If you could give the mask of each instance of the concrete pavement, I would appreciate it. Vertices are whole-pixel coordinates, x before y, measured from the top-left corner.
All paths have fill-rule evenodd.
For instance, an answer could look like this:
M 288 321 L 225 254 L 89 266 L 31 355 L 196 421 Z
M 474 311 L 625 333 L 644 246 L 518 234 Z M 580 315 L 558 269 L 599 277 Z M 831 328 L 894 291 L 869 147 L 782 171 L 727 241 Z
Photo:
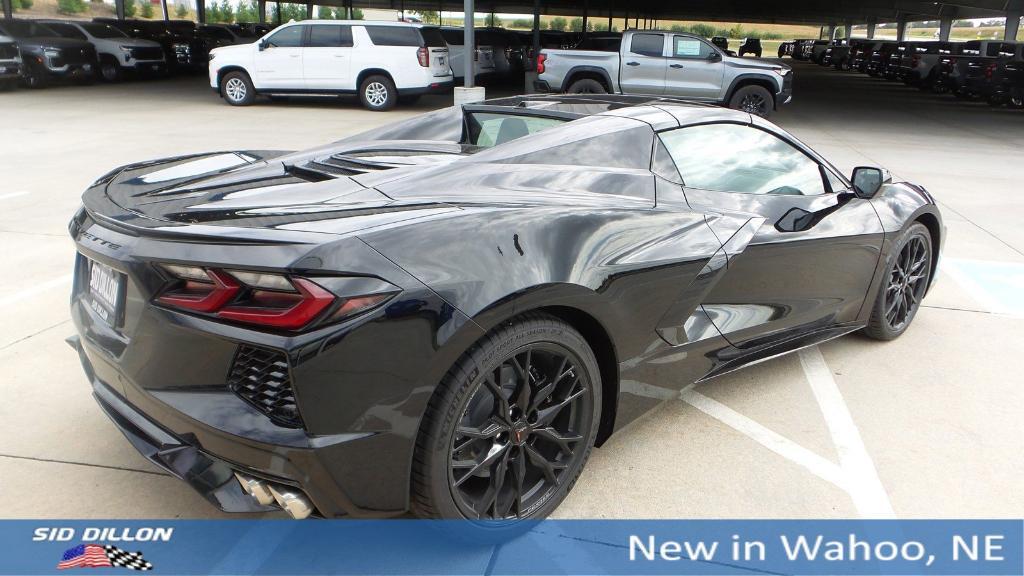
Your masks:
M 897 177 L 923 184 L 940 199 L 949 233 L 939 281 L 907 334 L 892 343 L 878 343 L 854 335 L 717 379 L 672 397 L 597 450 L 578 484 L 558 513 L 561 517 L 1019 517 L 1024 515 L 1024 495 L 1018 481 L 1024 474 L 1024 389 L 1019 385 L 1024 368 L 1024 315 L 1016 298 L 1024 279 L 1024 228 L 1020 227 L 1024 114 L 922 93 L 902 85 L 796 62 L 795 100 L 773 119 L 825 155 L 846 173 L 861 163 L 884 165 Z M 66 310 L 73 250 L 65 228 L 87 183 L 116 165 L 165 156 L 219 149 L 297 149 L 316 145 L 445 104 L 448 97 L 426 97 L 416 106 L 382 114 L 363 111 L 351 100 L 264 102 L 248 108 L 228 108 L 195 77 L 167 81 L 15 92 L 0 96 L 8 112 L 0 129 L 0 309 L 5 325 L 0 338 L 0 490 L 3 517 L 221 517 L 202 498 L 137 455 L 94 404 L 75 354 L 62 340 L 73 333 Z

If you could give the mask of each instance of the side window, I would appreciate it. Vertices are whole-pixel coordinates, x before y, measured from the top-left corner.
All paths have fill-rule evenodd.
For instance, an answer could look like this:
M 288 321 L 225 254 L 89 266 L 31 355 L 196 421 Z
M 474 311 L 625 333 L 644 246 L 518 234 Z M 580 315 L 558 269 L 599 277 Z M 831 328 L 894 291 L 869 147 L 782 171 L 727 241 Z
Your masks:
M 269 36 L 266 41 L 268 47 L 276 47 L 280 48 L 291 47 L 301 47 L 303 34 L 306 27 L 299 25 L 287 27 Z
M 310 34 L 308 44 L 309 47 L 349 47 L 353 46 L 351 26 L 327 25 L 312 25 L 310 29 Z
M 689 58 L 706 59 L 712 52 L 712 48 L 707 44 L 698 39 L 684 36 L 674 36 L 672 46 L 672 56 L 678 58 Z
M 653 57 L 659 57 L 663 56 L 664 36 L 661 34 L 633 34 L 630 44 L 630 52 L 635 54 Z
M 377 46 L 413 46 L 417 47 L 421 46 L 422 41 L 418 29 L 411 27 L 387 26 L 366 26 L 366 30 L 373 44 Z
M 673 159 L 686 186 L 716 191 L 758 194 L 801 195 L 820 195 L 826 192 L 819 164 L 795 147 L 768 132 L 752 127 L 734 124 L 709 124 L 678 129 L 659 134 Z
M 849 185 L 841 178 L 830 170 L 826 168 L 824 171 L 832 192 L 838 192 L 850 189 Z
M 486 113 L 472 113 L 468 118 L 469 138 L 470 144 L 482 147 L 492 147 L 531 134 L 564 124 L 567 120 L 547 118 Z

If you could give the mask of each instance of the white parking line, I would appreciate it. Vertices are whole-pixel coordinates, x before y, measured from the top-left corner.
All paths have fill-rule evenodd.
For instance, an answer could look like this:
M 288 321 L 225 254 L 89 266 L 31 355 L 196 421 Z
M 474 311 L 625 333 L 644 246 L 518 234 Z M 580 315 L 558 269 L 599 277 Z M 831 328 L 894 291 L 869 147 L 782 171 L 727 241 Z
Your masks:
M 4 200 L 25 195 L 30 193 L 27 191 L 18 191 L 4 194 L 0 194 L 0 200 Z
M 800 350 L 798 354 L 803 370 L 821 410 L 834 442 L 846 480 L 845 486 L 861 516 L 869 518 L 896 518 L 891 503 L 845 402 L 819 348 L 816 346 Z
M 681 399 L 695 408 L 733 428 L 772 451 L 797 464 L 802 466 L 815 475 L 847 491 L 846 480 L 840 467 L 820 456 L 724 405 L 689 388 L 680 394 Z
M 0 298 L 0 308 L 4 308 L 32 298 L 42 293 L 58 287 L 64 286 L 70 283 L 72 279 L 72 274 L 68 274 L 63 276 L 39 283 L 11 295 Z

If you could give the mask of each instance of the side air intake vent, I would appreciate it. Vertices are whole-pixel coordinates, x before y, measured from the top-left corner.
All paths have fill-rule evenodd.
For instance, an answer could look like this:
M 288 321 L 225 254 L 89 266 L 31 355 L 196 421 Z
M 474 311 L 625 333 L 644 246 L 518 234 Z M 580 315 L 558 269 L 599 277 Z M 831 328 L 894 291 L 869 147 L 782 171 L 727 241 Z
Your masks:
M 299 429 L 303 424 L 297 408 L 292 386 L 288 361 L 283 352 L 242 345 L 237 352 L 228 377 L 228 385 L 237 395 L 265 414 L 278 425 Z

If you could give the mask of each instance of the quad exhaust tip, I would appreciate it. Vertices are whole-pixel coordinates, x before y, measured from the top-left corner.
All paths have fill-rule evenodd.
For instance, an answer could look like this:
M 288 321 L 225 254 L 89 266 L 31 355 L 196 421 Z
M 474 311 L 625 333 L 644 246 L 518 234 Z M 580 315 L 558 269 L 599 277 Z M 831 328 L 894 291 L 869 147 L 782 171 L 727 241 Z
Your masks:
M 276 485 L 263 480 L 234 473 L 245 493 L 251 496 L 262 506 L 270 506 L 275 504 L 286 512 L 294 519 L 306 519 L 316 510 L 308 497 L 298 489 L 281 485 Z

